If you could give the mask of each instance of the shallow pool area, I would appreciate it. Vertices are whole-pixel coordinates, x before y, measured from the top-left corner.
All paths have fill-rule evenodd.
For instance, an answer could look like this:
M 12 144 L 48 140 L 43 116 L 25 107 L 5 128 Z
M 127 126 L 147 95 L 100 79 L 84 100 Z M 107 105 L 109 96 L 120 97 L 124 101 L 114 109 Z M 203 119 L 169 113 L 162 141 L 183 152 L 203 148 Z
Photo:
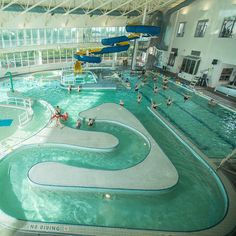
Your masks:
M 27 134 L 24 140 L 5 155 L 0 161 L 0 184 L 2 191 L 0 198 L 0 214 L 6 216 L 6 222 L 0 215 L 0 220 L 6 225 L 10 218 L 28 222 L 24 226 L 19 223 L 21 230 L 44 232 L 55 232 L 65 234 L 87 234 L 79 227 L 98 228 L 101 236 L 107 229 L 128 230 L 127 234 L 133 230 L 138 230 L 136 235 L 157 235 L 172 232 L 188 232 L 199 231 L 199 236 L 207 229 L 214 229 L 227 215 L 231 201 L 222 182 L 213 168 L 204 158 L 225 158 L 236 146 L 236 114 L 219 106 L 210 107 L 206 99 L 177 85 L 170 79 L 168 90 L 162 90 L 162 78 L 159 74 L 157 81 L 153 81 L 153 75 L 148 73 L 148 84 L 143 84 L 137 75 L 130 75 L 129 71 L 124 71 L 123 77 L 128 78 L 131 85 L 131 89 L 124 88 L 118 80 L 116 91 L 86 90 L 68 92 L 60 86 L 60 80 L 52 79 L 50 83 L 31 82 L 31 86 L 21 79 L 15 79 L 14 84 L 20 97 L 29 98 L 35 101 L 33 120 L 23 129 Z M 142 173 L 148 181 L 160 186 L 169 178 L 176 177 L 171 186 L 150 191 L 125 187 L 106 187 L 101 177 L 103 172 L 107 174 L 106 181 L 111 183 L 117 179 L 112 174 L 133 169 L 140 168 L 137 173 Z M 55 170 L 56 164 L 66 166 L 70 170 L 78 168 L 73 183 L 85 172 L 90 184 L 87 188 L 81 186 L 69 185 L 69 171 L 67 176 L 62 170 L 59 175 Z M 48 104 L 54 107 L 58 105 L 62 109 L 62 113 L 68 112 L 69 118 L 66 122 L 62 121 L 62 128 L 56 127 L 54 122 L 49 122 L 52 111 L 37 102 L 43 99 Z M 156 113 L 168 122 L 186 138 L 195 150 L 199 150 L 202 157 L 197 156 L 178 139 L 166 127 L 155 115 Z M 124 178 L 125 184 L 140 182 L 133 173 Z M 149 159 L 149 154 L 160 166 L 152 168 L 144 165 Z M 41 223 L 60 227 L 55 231 L 44 228 L 40 229 Z M 159 105 L 157 111 L 150 111 L 151 101 L 156 101 Z M 42 173 L 33 180 L 30 172 L 35 168 Z M 9 90 L 6 81 L 1 81 L 2 86 L 0 90 L 5 93 Z M 104 145 L 110 142 L 117 143 L 110 148 L 95 147 L 100 144 Z M 88 118 L 95 118 L 95 124 L 91 127 L 87 126 Z M 170 106 L 165 105 L 168 97 L 172 97 L 174 103 Z M 82 120 L 80 130 L 75 129 L 78 118 Z M 186 103 L 182 96 L 187 93 L 192 97 Z M 142 95 L 142 102 L 137 104 L 138 91 Z M 160 90 L 156 93 L 152 92 L 155 84 Z M 119 100 L 124 100 L 124 108 L 119 106 Z M 135 84 L 139 84 L 139 91 L 134 90 Z M 8 116 L 13 119 L 14 109 Z M 43 167 L 50 162 L 50 169 Z M 60 178 L 66 178 L 60 184 Z M 147 185 L 143 177 L 143 186 Z M 0 107 L 1 114 L 5 111 Z M 113 105 L 106 107 L 108 103 Z M 158 175 L 152 175 L 155 171 Z M 48 174 L 49 178 L 43 178 Z M 46 181 L 43 185 L 40 181 Z

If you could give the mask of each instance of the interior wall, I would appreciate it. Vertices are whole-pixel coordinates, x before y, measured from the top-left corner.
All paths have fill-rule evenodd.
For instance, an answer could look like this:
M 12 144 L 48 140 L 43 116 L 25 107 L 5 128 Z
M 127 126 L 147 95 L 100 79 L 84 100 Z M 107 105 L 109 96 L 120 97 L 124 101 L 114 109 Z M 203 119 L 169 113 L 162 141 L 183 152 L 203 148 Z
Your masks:
M 169 46 L 167 54 L 169 55 L 171 48 L 178 48 L 178 55 L 176 59 L 174 67 L 169 68 L 173 73 L 178 73 L 180 69 L 180 65 L 182 64 L 183 56 L 190 55 L 192 50 L 201 51 L 201 62 L 198 72 L 200 76 L 200 72 L 205 70 L 214 71 L 214 73 L 209 74 L 209 86 L 214 87 L 220 83 L 219 79 L 221 72 L 221 65 L 224 64 L 236 65 L 236 32 L 235 32 L 232 38 L 218 38 L 225 17 L 229 17 L 236 16 L 236 4 L 234 0 L 222 0 L 218 1 L 212 0 L 200 0 L 194 2 L 190 5 L 172 14 L 168 28 L 168 33 L 165 38 L 165 39 Z M 195 37 L 194 36 L 198 20 L 204 20 L 209 19 L 205 35 L 203 38 Z M 180 22 L 186 22 L 184 37 L 176 37 L 177 30 Z M 218 61 L 217 65 L 213 66 L 211 61 L 216 58 Z M 233 28 L 236 30 L 236 26 Z

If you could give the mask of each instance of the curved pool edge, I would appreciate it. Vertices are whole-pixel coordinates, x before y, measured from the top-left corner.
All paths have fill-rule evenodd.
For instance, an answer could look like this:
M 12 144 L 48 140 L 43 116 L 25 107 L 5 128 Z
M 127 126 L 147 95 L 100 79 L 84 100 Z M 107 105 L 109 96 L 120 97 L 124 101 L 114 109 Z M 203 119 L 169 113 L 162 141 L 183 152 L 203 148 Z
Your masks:
M 101 150 L 103 149 L 108 151 L 113 149 L 119 145 L 119 140 L 114 136 L 105 132 L 87 131 L 76 129 L 65 126 L 62 128 L 54 127 L 49 125 L 43 129 L 38 133 L 34 136 L 22 143 L 24 145 L 42 144 L 47 143 L 58 144 L 71 145 L 86 149 L 86 148 L 93 149 Z
M 178 182 L 179 178 L 177 171 L 169 159 L 144 127 L 132 113 L 116 104 L 112 103 L 105 103 L 97 107 L 81 112 L 80 116 L 85 118 L 92 117 L 96 117 L 96 121 L 116 123 L 126 127 L 132 130 L 142 136 L 149 146 L 150 150 L 147 156 L 143 160 L 131 167 L 119 170 L 101 170 L 67 166 L 67 165 L 54 162 L 40 163 L 32 167 L 29 172 L 29 176 L 32 182 L 39 185 L 44 186 L 93 188 L 106 189 L 111 189 L 144 191 L 160 191 L 173 188 Z M 63 177 L 66 172 L 66 178 Z
M 46 233 L 44 232 L 50 233 L 55 235 L 55 233 L 66 235 L 70 234 L 77 235 L 85 234 L 88 235 L 137 235 L 164 235 L 179 235 L 195 235 L 207 235 L 211 236 L 220 235 L 226 235 L 230 233 L 235 227 L 235 223 L 233 219 L 236 219 L 236 204 L 234 200 L 236 198 L 236 194 L 229 180 L 223 174 L 220 169 L 217 173 L 221 180 L 227 193 L 228 197 L 229 205 L 227 213 L 222 221 L 211 227 L 207 229 L 204 229 L 197 231 L 177 232 L 165 231 L 139 230 L 131 229 L 111 228 L 101 227 L 85 226 L 81 225 L 79 226 L 62 224 L 46 223 L 33 222 L 29 222 L 13 219 L 12 217 L 5 215 L 5 225 L 9 225 L 7 222 L 12 223 L 12 226 L 7 226 L 8 228 L 17 229 L 21 232 L 35 232 L 35 236 L 39 232 Z M 210 159 L 206 159 L 207 162 L 214 170 L 216 166 Z M 0 222 L 4 217 L 2 217 L 3 212 L 0 212 Z
M 191 235 L 207 235 L 211 236 L 220 235 L 228 235 L 235 230 L 236 225 L 234 220 L 232 220 L 236 218 L 236 201 L 235 203 L 236 196 L 236 192 L 233 186 L 230 181 L 223 173 L 220 169 L 217 172 L 216 169 L 217 167 L 213 160 L 209 158 L 203 153 L 198 148 L 185 138 L 186 139 L 182 139 L 181 135 L 178 134 L 178 132 L 166 119 L 156 112 L 148 108 L 148 110 L 154 114 L 161 122 L 191 151 L 196 158 L 200 160 L 203 164 L 207 166 L 220 184 L 220 188 L 225 192 L 223 192 L 225 199 L 227 205 L 225 214 L 220 221 L 216 222 L 215 224 L 208 228 L 197 231 L 191 231 Z

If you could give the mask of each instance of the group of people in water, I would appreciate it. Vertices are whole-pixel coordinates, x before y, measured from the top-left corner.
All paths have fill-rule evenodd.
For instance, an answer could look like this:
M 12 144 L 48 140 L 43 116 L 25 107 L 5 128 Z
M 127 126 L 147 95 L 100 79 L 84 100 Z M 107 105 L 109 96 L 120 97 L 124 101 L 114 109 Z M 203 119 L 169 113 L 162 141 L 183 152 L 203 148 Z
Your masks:
M 137 98 L 137 102 L 140 104 L 142 101 L 142 94 L 140 90 L 141 87 L 148 83 L 148 77 L 145 75 L 146 73 L 145 69 L 144 71 L 143 69 L 140 75 L 138 75 L 138 79 L 141 80 L 141 83 L 136 83 L 134 87 L 134 91 L 137 92 L 138 92 Z M 167 76 L 162 75 L 162 88 L 163 90 L 167 90 L 169 87 L 169 80 Z M 152 79 L 154 83 L 153 89 L 153 93 L 158 95 L 159 89 L 156 82 L 157 80 L 157 76 L 154 76 Z M 157 103 L 156 101 L 151 100 L 151 108 L 155 110 L 161 105 L 161 103 Z M 167 107 L 171 106 L 173 104 L 174 100 L 169 96 L 166 100 L 166 103 Z M 192 96 L 186 93 L 182 93 L 184 102 L 187 102 Z M 218 103 L 213 99 L 210 99 L 208 103 L 209 106 L 214 106 Z M 122 106 L 124 106 L 124 101 L 121 99 L 119 104 Z M 130 83 L 128 77 L 125 81 Z M 134 75 L 135 71 L 134 73 L 133 71 L 129 74 Z M 122 76 L 121 73 L 120 76 Z
M 72 85 L 68 85 L 67 90 L 69 95 L 71 93 L 72 89 Z M 81 89 L 80 85 L 78 85 L 77 90 L 78 93 L 80 93 Z
M 56 106 L 54 114 L 51 116 L 50 121 L 55 120 L 56 120 L 56 125 L 55 125 L 56 127 L 59 126 L 62 128 L 64 126 L 61 124 L 61 120 L 63 121 L 67 121 L 69 117 L 69 114 L 66 112 L 62 114 L 61 109 L 59 106 Z
M 55 120 L 55 127 L 56 127 L 60 126 L 58 127 L 62 128 L 64 127 L 61 122 L 62 121 L 64 122 L 68 120 L 69 116 L 70 115 L 66 112 L 62 114 L 61 109 L 59 106 L 56 106 L 54 114 L 51 116 L 50 121 L 53 122 L 51 121 Z M 89 118 L 87 124 L 90 128 L 91 127 L 94 125 L 95 121 L 95 119 L 93 118 Z M 76 122 L 75 128 L 78 129 L 80 129 L 82 123 L 80 118 L 78 118 Z
M 69 116 L 68 112 L 62 113 L 61 111 L 61 107 L 57 106 L 54 113 L 51 118 L 51 121 L 54 120 L 56 121 L 56 127 L 58 126 L 63 127 L 62 123 L 60 122 L 62 121 L 64 122 L 68 120 Z M 137 102 L 140 104 L 142 101 L 143 96 L 140 90 L 140 84 L 136 83 L 134 87 L 134 91 L 138 93 L 137 98 Z M 147 82 L 148 84 L 148 78 L 149 77 L 145 76 L 146 72 L 144 69 L 138 77 L 139 80 L 143 77 L 141 84 L 143 87 Z M 155 75 L 152 79 L 154 83 L 153 89 L 153 93 L 156 94 L 159 92 L 159 89 L 156 82 L 157 81 L 157 77 Z M 169 81 L 167 77 L 163 76 L 162 85 L 162 89 L 165 90 L 169 88 L 169 86 L 168 85 Z M 151 107 L 153 110 L 157 110 L 160 105 L 163 105 L 161 103 L 157 103 L 157 102 L 151 99 Z M 87 122 L 87 127 L 91 127 L 95 124 L 95 119 L 93 118 L 89 118 Z M 170 96 L 166 99 L 166 103 L 167 107 L 171 106 L 174 101 Z M 184 102 L 187 102 L 191 97 L 193 97 L 188 94 L 184 93 L 182 93 Z M 208 103 L 208 105 L 212 107 L 217 105 L 217 103 L 214 99 L 210 99 Z M 82 123 L 79 117 L 76 122 L 75 129 L 80 129 Z M 72 86 L 68 84 L 68 93 L 70 94 L 72 90 Z M 120 99 L 120 103 L 119 101 L 120 106 L 124 107 L 124 103 L 123 99 Z M 76 91 L 80 92 L 81 91 L 81 87 L 79 85 Z M 126 82 L 130 84 L 129 80 L 127 77 Z M 121 77 L 121 74 L 118 75 Z

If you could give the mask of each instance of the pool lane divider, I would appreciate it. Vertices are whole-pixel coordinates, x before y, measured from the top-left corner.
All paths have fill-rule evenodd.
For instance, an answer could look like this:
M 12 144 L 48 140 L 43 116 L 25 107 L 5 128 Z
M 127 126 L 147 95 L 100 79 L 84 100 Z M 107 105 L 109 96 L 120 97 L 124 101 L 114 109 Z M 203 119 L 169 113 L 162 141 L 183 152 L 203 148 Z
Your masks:
M 188 88 L 188 87 L 181 85 L 183 84 L 178 84 L 170 80 L 168 81 L 171 82 L 173 84 L 174 84 L 179 87 L 183 88 L 183 89 L 195 94 L 196 94 L 205 99 L 209 101 L 209 100 L 213 98 L 211 97 L 210 97 L 202 93 L 197 91 L 198 90 Z M 219 106 L 223 107 L 223 108 L 228 110 L 234 113 L 236 113 L 236 110 L 233 109 L 221 103 L 218 103 Z M 158 74 L 151 71 L 148 71 L 154 75 L 156 75 Z
M 200 119 L 193 115 L 193 114 L 182 107 L 177 103 L 175 103 L 175 105 L 185 112 L 194 119 L 204 126 L 212 132 L 216 134 L 217 136 L 223 140 L 229 145 L 230 145 L 233 149 L 235 145 L 229 138 L 229 140 L 227 139 L 217 131 L 213 129 L 208 125 Z M 166 99 L 167 99 L 167 96 L 163 95 L 165 94 L 160 93 L 160 95 Z M 147 85 L 147 86 L 151 88 L 151 85 Z
M 205 155 L 193 144 L 183 135 L 173 126 L 163 117 L 155 111 L 153 110 L 149 107 L 147 107 L 150 112 L 169 130 L 190 152 L 210 171 L 210 173 L 214 175 L 217 180 L 221 183 L 220 186 L 221 189 L 224 194 L 225 199 L 228 206 L 228 198 L 223 184 L 221 180 L 217 174 L 215 169 L 208 163 L 208 157 Z

